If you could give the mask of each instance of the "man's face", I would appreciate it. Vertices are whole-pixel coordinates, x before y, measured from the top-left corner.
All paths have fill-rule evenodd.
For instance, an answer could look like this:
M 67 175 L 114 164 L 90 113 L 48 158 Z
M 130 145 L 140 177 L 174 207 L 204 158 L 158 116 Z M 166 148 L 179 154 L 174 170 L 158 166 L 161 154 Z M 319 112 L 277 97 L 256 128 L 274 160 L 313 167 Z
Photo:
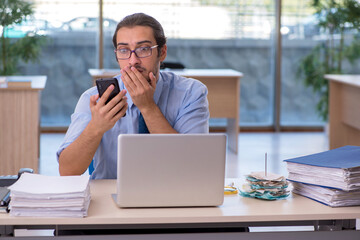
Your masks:
M 131 50 L 134 50 L 139 47 L 151 47 L 157 44 L 155 39 L 152 28 L 145 26 L 136 26 L 131 28 L 127 27 L 123 27 L 119 29 L 116 36 L 117 44 L 117 49 L 123 48 L 127 48 Z M 158 80 L 158 76 L 160 67 L 160 63 L 165 59 L 166 55 L 166 44 L 161 50 L 160 57 L 159 54 L 159 48 L 152 49 L 152 55 L 148 57 L 142 58 L 137 57 L 133 51 L 130 58 L 124 60 L 118 59 L 118 63 L 121 69 L 127 66 L 134 67 L 150 82 L 149 73 L 152 72 Z

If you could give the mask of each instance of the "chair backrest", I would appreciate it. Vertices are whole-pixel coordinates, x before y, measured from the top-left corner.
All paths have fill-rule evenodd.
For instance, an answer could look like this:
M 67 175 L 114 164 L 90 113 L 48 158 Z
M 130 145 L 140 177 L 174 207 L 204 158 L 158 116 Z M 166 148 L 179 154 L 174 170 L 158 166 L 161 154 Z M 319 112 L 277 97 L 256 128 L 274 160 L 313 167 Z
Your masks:
M 163 62 L 160 67 L 162 69 L 184 69 L 185 67 L 182 63 L 178 62 Z

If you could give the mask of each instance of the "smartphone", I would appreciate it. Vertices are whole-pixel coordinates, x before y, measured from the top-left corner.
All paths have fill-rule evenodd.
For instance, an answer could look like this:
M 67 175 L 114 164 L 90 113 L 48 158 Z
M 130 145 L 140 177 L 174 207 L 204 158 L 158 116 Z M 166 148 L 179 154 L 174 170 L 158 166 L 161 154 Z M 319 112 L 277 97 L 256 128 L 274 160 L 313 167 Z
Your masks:
M 106 102 L 106 104 L 119 93 L 120 93 L 120 89 L 119 87 L 118 80 L 115 78 L 102 78 L 96 80 L 96 84 L 99 94 L 100 98 L 106 90 L 110 85 L 114 85 L 114 89 L 113 90 L 109 96 Z

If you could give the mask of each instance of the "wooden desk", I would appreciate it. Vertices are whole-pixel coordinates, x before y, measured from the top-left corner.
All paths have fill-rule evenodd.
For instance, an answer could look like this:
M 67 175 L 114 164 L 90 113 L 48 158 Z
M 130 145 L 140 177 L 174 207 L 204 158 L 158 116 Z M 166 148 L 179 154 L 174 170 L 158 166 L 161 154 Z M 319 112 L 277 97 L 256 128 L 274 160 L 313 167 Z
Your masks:
M 39 137 L 40 115 L 40 92 L 45 86 L 47 76 L 12 76 L 6 78 L 17 79 L 31 79 L 32 83 L 31 88 L 16 87 L 8 88 L 6 84 L 1 84 L 0 87 L 0 168 L 0 175 L 17 175 L 20 168 L 28 167 L 34 169 L 35 172 L 38 172 L 39 158 Z
M 69 229 L 156 229 L 179 228 L 187 229 L 196 228 L 206 228 L 211 229 L 215 228 L 238 227 L 271 226 L 326 226 L 331 228 L 336 232 L 350 222 L 357 218 L 360 218 L 360 207 L 354 207 L 332 208 L 298 195 L 294 195 L 285 200 L 271 201 L 267 201 L 249 198 L 245 198 L 238 195 L 226 195 L 223 206 L 217 207 L 179 208 L 145 208 L 123 209 L 116 206 L 111 196 L 116 190 L 116 180 L 92 180 L 90 184 L 91 190 L 91 202 L 87 217 L 83 218 L 46 218 L 24 217 L 11 217 L 7 214 L 0 214 L 0 234 L 10 233 L 16 228 L 38 228 Z M 344 231 L 344 234 L 353 233 L 352 237 L 356 236 L 359 238 L 344 238 L 347 239 L 359 239 L 360 231 Z M 340 236 L 335 233 L 329 239 L 335 239 Z M 284 236 L 280 239 L 296 239 L 288 236 Z M 325 239 L 320 237 L 310 239 Z M 266 239 L 263 237 L 257 239 Z
M 360 145 L 360 75 L 325 75 L 325 78 L 330 81 L 329 102 L 329 146 L 331 150 L 345 145 Z
M 208 89 L 208 96 L 210 115 L 211 118 L 227 118 L 227 123 L 228 147 L 237 154 L 238 149 L 238 145 L 240 101 L 240 78 L 244 75 L 240 72 L 229 69 L 185 69 L 183 70 L 170 70 L 179 75 L 196 79 L 200 81 L 206 85 Z M 112 77 L 120 73 L 120 69 L 89 69 L 89 73 L 92 77 L 93 83 L 99 78 Z

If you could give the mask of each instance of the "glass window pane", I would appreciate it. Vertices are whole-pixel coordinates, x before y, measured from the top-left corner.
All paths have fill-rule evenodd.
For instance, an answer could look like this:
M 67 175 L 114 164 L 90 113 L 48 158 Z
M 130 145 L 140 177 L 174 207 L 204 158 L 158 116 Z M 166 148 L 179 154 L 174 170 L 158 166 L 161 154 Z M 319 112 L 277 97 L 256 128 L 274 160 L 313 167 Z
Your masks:
M 210 68 L 214 69 L 229 68 L 242 72 L 244 76 L 241 80 L 240 122 L 241 126 L 265 126 L 272 125 L 273 105 L 273 66 L 272 37 L 274 26 L 274 1 L 257 0 L 239 1 L 221 0 L 201 0 L 197 1 L 163 0 L 146 1 L 142 0 L 126 1 L 104 0 L 104 59 L 104 68 L 118 68 L 113 51 L 112 36 L 118 21 L 129 14 L 141 11 L 153 16 L 161 22 L 168 37 L 168 55 L 166 60 L 172 62 L 181 62 L 188 68 Z M 35 0 L 35 19 L 46 20 L 49 24 L 42 33 L 48 36 L 49 42 L 42 50 L 40 61 L 36 63 L 21 63 L 21 74 L 40 74 L 48 76 L 47 86 L 42 93 L 41 120 L 41 126 L 67 126 L 78 99 L 83 92 L 92 86 L 92 81 L 87 69 L 98 67 L 98 28 L 97 23 L 99 11 L 99 0 L 60 1 L 50 0 Z M 226 119 L 212 119 L 211 123 L 214 127 L 224 125 Z
M 283 126 L 321 126 L 323 123 L 316 110 L 316 104 L 320 98 L 305 86 L 301 77 L 297 75 L 301 60 L 315 47 L 321 34 L 319 29 L 316 25 L 314 14 L 314 10 L 310 6 L 310 0 L 299 0 L 295 1 L 289 0 L 283 0 L 282 11 L 282 55 L 282 64 L 281 117 L 280 124 Z
M 67 126 L 70 122 L 70 117 L 81 94 L 92 85 L 88 69 L 96 66 L 97 20 L 98 12 L 98 0 L 76 0 L 78 1 L 66 0 L 59 1 L 51 0 L 34 0 L 35 12 L 34 16 L 37 21 L 43 23 L 39 27 L 45 26 L 40 33 L 46 35 L 48 40 L 46 46 L 41 49 L 41 55 L 39 62 L 31 63 L 22 63 L 20 74 L 39 75 L 47 75 L 47 83 L 45 88 L 41 94 L 41 126 Z
M 166 61 L 173 62 L 180 62 L 188 68 L 215 69 L 230 68 L 241 72 L 245 75 L 241 80 L 240 122 L 241 126 L 265 126 L 272 125 L 273 101 L 273 76 L 271 68 L 273 55 L 272 48 L 272 35 L 274 27 L 274 1 L 256 0 L 250 1 L 211 0 L 187 1 L 173 0 L 169 1 L 161 0 L 147 1 L 143 0 L 127 1 L 104 0 L 104 17 L 118 21 L 127 15 L 138 12 L 141 5 L 141 11 L 154 17 L 161 23 L 168 38 L 168 52 Z M 114 55 L 111 40 L 112 35 L 105 36 L 104 68 L 118 68 Z M 225 119 L 211 119 L 210 124 L 214 126 L 225 126 Z

